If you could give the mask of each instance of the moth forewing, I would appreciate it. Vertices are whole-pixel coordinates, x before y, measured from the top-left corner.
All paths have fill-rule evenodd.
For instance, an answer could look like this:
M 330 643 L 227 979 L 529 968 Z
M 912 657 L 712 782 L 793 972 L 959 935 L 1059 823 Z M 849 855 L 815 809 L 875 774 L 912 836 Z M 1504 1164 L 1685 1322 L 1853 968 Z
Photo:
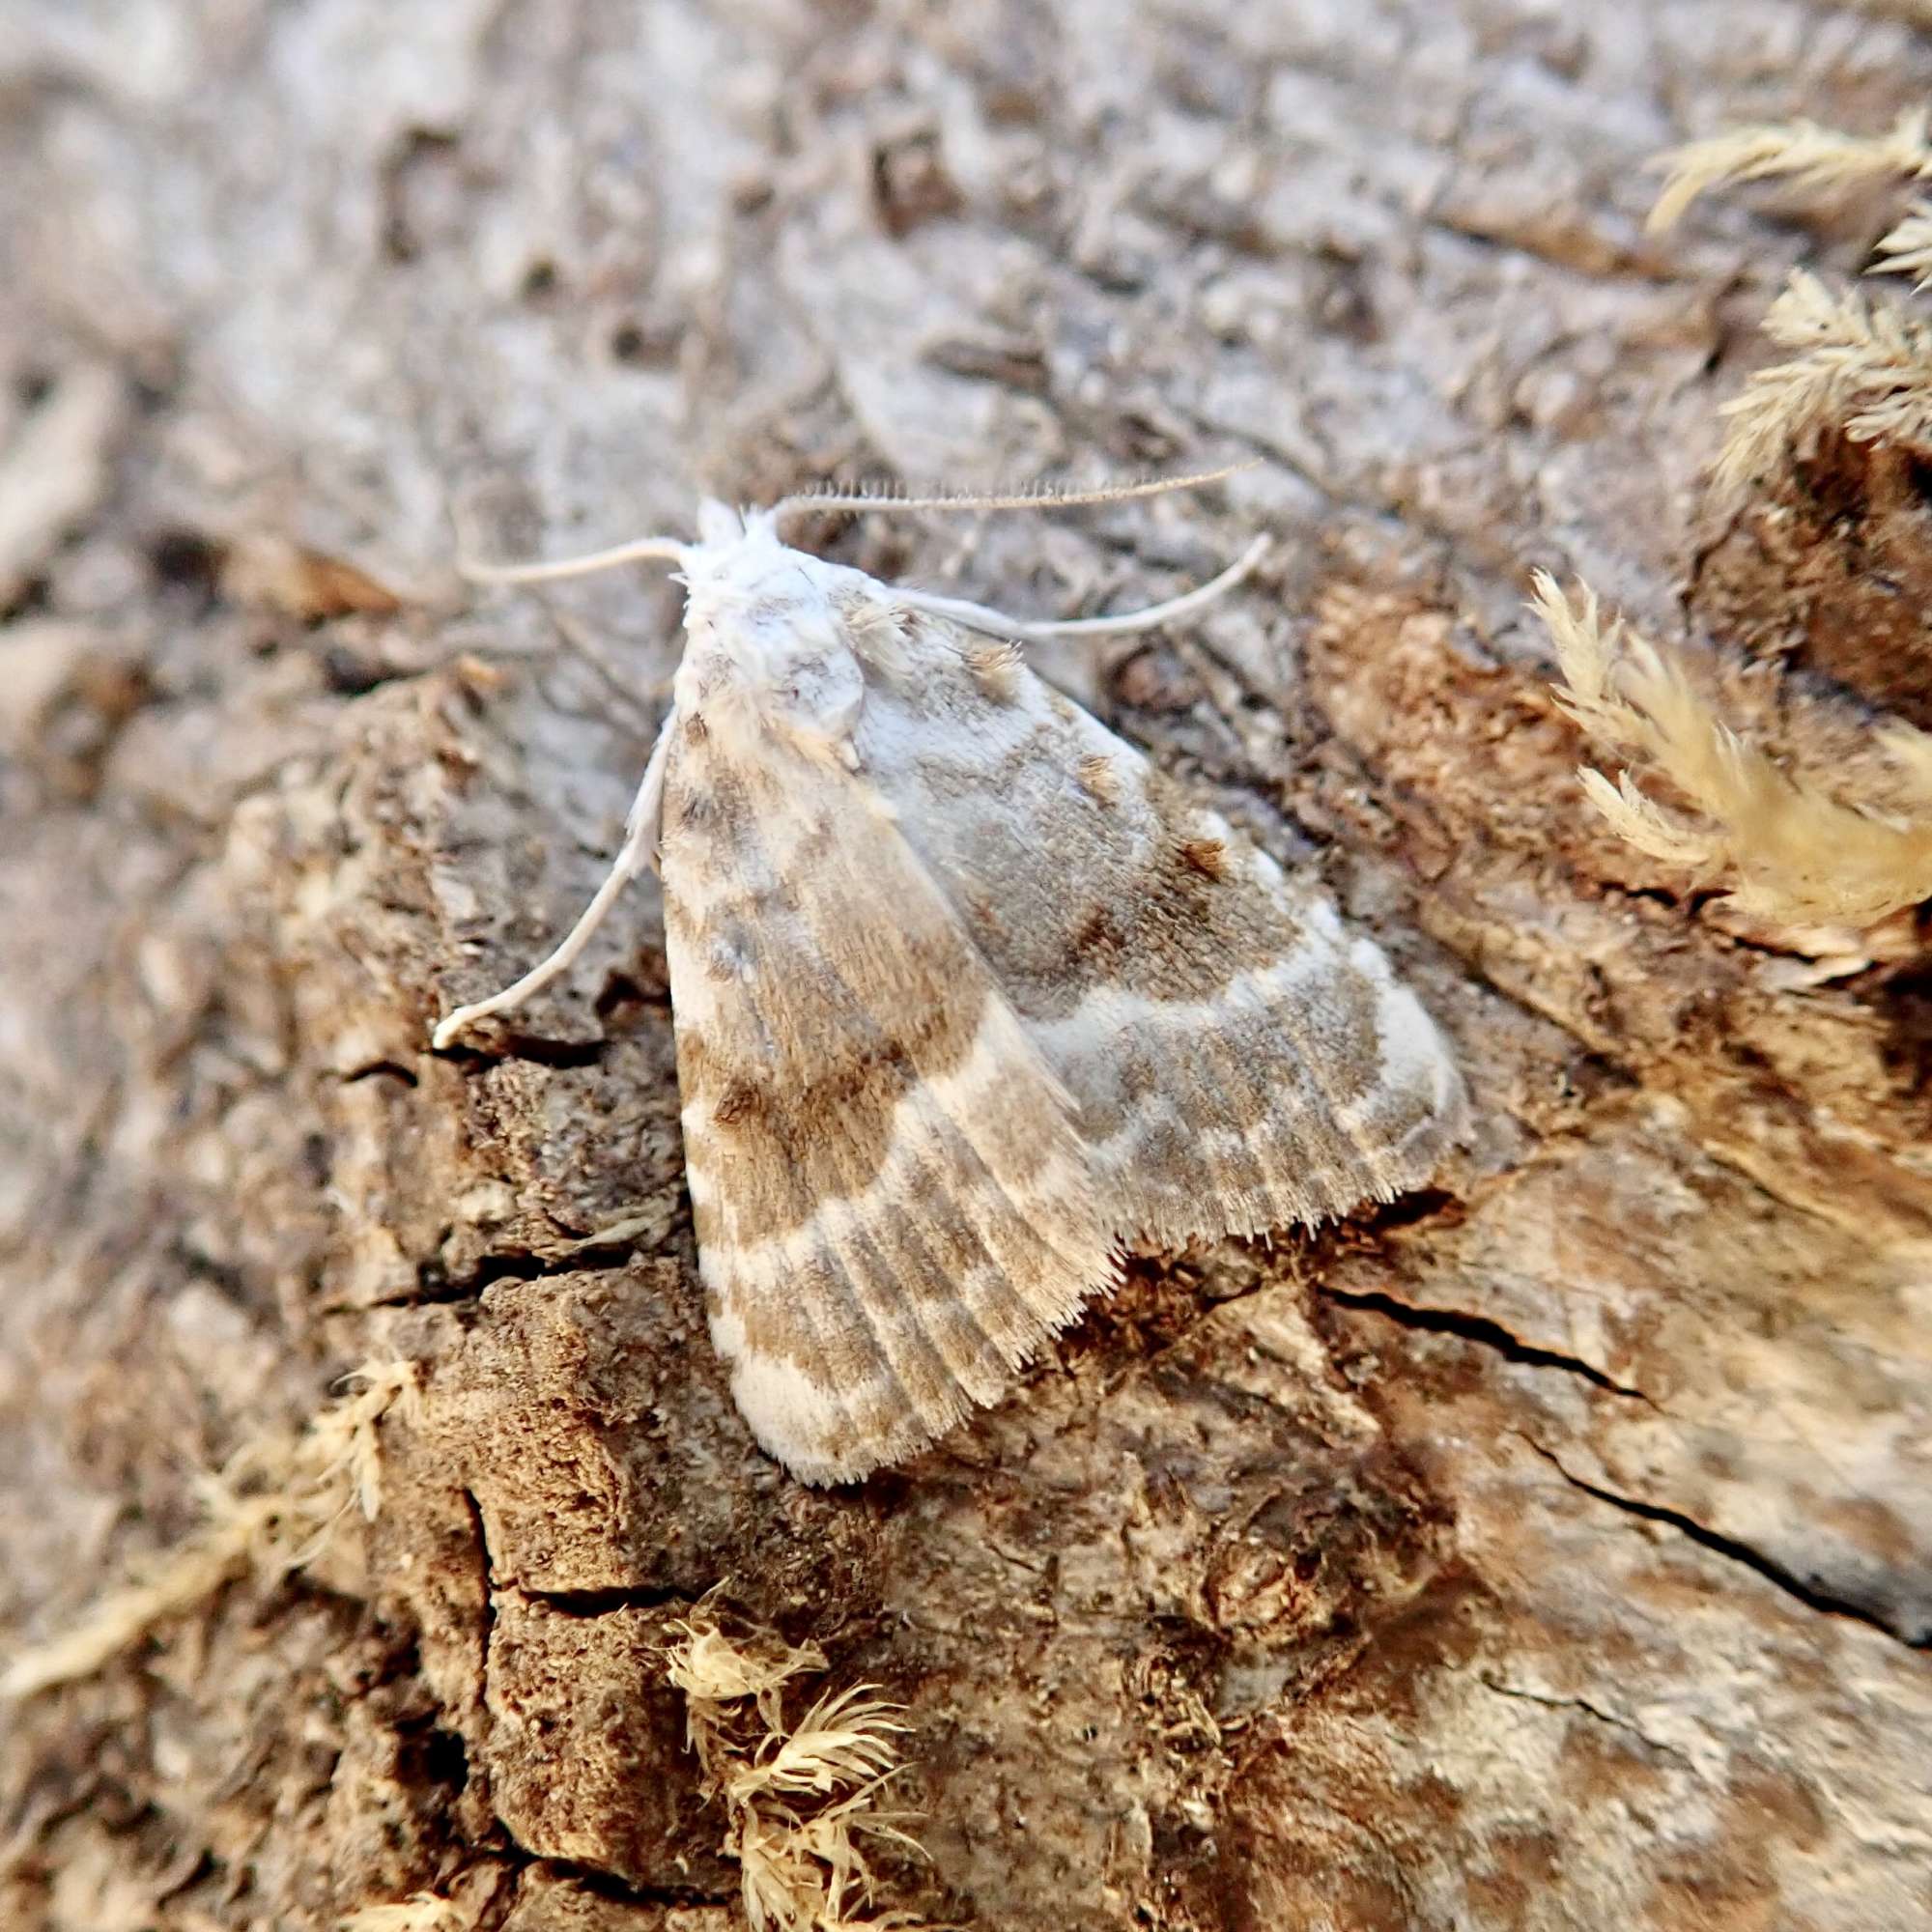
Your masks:
M 1365 1199 L 1388 1199 L 1430 1172 L 1459 1119 L 1461 1087 L 1441 1038 L 1369 939 L 1350 936 L 1324 897 L 1287 879 L 1273 862 L 1077 705 L 1021 667 L 1005 696 L 991 699 L 946 620 L 918 617 L 907 643 L 917 674 L 869 690 L 856 742 L 907 839 L 938 881 L 1034 1043 L 1075 1098 L 1082 1139 L 1115 1232 L 1172 1239 L 1253 1233 L 1345 1212 Z
M 732 1368 L 734 1393 L 762 1442 L 802 1476 L 841 1480 L 909 1452 L 1004 1387 L 1013 1367 L 1109 1277 L 1112 1233 L 1099 1214 L 1067 1094 L 1026 1035 L 943 893 L 873 792 L 868 772 L 850 773 L 777 738 L 747 764 L 733 734 L 712 730 L 676 746 L 668 768 L 662 872 L 687 1164 L 713 1334 Z

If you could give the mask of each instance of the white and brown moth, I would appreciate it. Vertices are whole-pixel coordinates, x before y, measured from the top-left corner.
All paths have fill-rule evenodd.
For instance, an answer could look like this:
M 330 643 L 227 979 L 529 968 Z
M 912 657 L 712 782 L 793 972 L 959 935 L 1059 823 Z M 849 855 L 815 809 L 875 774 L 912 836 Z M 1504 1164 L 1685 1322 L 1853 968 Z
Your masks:
M 1147 628 L 1181 616 L 1245 575 L 1263 545 L 1201 590 L 1131 615 L 1046 624 L 901 588 L 786 546 L 778 527 L 795 510 L 881 506 L 870 499 L 817 497 L 745 515 L 706 501 L 695 544 L 655 537 L 572 563 L 473 573 L 522 582 L 645 556 L 675 561 L 686 588 L 686 641 L 671 699 L 609 878 L 557 952 L 515 984 L 440 1021 L 435 1045 L 523 1001 L 571 964 L 629 877 L 654 863 L 662 878 L 687 1173 L 712 1331 L 744 1415 L 762 1445 L 808 1483 L 842 1482 L 904 1458 L 1007 1389 L 1016 1369 L 1116 1276 L 1121 1242 L 1252 1235 L 1389 1199 L 1425 1179 L 1459 1124 L 1462 1086 L 1436 1029 L 1372 942 L 1346 932 L 1332 908 L 1026 667 L 1020 640 Z

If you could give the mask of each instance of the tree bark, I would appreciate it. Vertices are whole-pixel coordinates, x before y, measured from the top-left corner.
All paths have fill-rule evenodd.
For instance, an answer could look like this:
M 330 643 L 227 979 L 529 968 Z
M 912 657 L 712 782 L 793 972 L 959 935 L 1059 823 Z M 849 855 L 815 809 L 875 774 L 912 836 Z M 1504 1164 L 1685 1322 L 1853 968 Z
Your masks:
M 663 1653 L 705 1591 L 906 1705 L 904 1803 L 928 1858 L 882 1860 L 880 1906 L 981 1927 L 1883 1932 L 1932 1922 L 1932 1507 L 1926 977 L 1921 964 L 1751 928 L 1593 823 L 1522 596 L 1531 565 L 1579 573 L 1664 639 L 1690 639 L 1782 753 L 1837 771 L 1869 755 L 1867 701 L 1922 717 L 1932 701 L 1924 517 L 1897 467 L 1792 472 L 1730 528 L 1698 524 L 1698 477 L 1787 267 L 1858 270 L 1871 208 L 1803 226 L 1733 198 L 1646 240 L 1647 156 L 1729 120 L 1794 115 L 1876 130 L 1932 84 L 1932 43 L 1905 21 L 1793 0 L 1278 4 L 588 4 L 15 0 L 0 29 L 0 1618 L 15 1642 L 59 1632 L 133 1562 L 192 1533 L 197 1473 L 316 1409 L 333 1376 L 373 1354 L 422 1364 L 422 1414 L 384 1425 L 384 1506 L 289 1580 L 240 1580 L 87 1679 L 15 1705 L 0 1733 L 0 1918 L 23 1929 L 302 1927 L 425 1890 L 513 1932 L 713 1932 L 741 1910 Z M 1339 897 L 1454 1036 L 1477 1107 L 1470 1142 L 1429 1191 L 1318 1233 L 1142 1260 L 1003 1404 L 903 1469 L 830 1493 L 790 1482 L 748 1438 L 705 1333 L 680 1164 L 671 1029 L 654 888 L 636 890 L 578 972 L 492 1047 L 432 1056 L 433 1017 L 521 972 L 577 913 L 613 849 L 675 654 L 675 587 L 631 572 L 519 598 L 460 596 L 450 559 L 689 532 L 700 491 L 756 502 L 825 477 L 966 485 L 1253 459 L 1220 490 L 1074 514 L 826 521 L 816 540 L 862 568 L 1044 615 L 1130 607 L 1210 574 L 1260 528 L 1277 541 L 1262 579 L 1173 635 L 1062 665 L 1115 725 Z

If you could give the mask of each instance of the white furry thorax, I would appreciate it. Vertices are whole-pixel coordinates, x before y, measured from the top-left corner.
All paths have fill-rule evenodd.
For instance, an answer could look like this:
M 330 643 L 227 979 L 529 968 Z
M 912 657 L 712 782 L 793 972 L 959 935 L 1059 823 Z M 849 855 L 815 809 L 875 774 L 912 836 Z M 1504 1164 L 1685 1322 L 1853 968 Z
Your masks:
M 708 500 L 699 513 L 700 539 L 681 554 L 679 576 L 686 587 L 686 644 L 672 689 L 678 715 L 726 732 L 783 734 L 812 753 L 849 759 L 851 737 L 866 696 L 866 669 L 853 646 L 855 639 L 876 630 L 863 620 L 872 607 L 887 614 L 883 586 L 862 572 L 813 556 L 782 543 L 771 512 L 741 513 Z

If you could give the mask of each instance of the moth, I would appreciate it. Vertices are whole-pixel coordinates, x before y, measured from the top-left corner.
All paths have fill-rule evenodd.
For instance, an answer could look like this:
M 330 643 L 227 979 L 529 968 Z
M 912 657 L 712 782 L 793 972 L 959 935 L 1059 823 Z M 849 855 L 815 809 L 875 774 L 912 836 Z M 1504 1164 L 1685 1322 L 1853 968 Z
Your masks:
M 574 961 L 629 879 L 654 865 L 662 882 L 687 1177 L 711 1331 L 744 1416 L 762 1446 L 808 1484 L 842 1483 L 907 1457 L 1007 1390 L 1019 1367 L 1118 1275 L 1122 1243 L 1252 1236 L 1390 1199 L 1426 1179 L 1460 1124 L 1463 1087 L 1442 1037 L 1369 938 L 1350 934 L 1330 905 L 1027 666 L 1025 641 L 1149 629 L 1181 618 L 1244 577 L 1266 540 L 1200 589 L 1134 613 L 1067 622 L 1025 621 L 966 601 L 900 588 L 786 545 L 780 526 L 800 510 L 934 506 L 810 496 L 750 513 L 704 501 L 696 543 L 656 536 L 573 562 L 472 571 L 486 581 L 525 582 L 642 558 L 672 561 L 686 590 L 685 643 L 665 717 L 611 871 L 573 931 L 515 985 L 441 1019 L 435 1046 L 525 1001 Z M 1212 479 L 1190 479 L 1049 499 L 1099 501 Z M 976 509 L 1037 499 L 974 498 Z

